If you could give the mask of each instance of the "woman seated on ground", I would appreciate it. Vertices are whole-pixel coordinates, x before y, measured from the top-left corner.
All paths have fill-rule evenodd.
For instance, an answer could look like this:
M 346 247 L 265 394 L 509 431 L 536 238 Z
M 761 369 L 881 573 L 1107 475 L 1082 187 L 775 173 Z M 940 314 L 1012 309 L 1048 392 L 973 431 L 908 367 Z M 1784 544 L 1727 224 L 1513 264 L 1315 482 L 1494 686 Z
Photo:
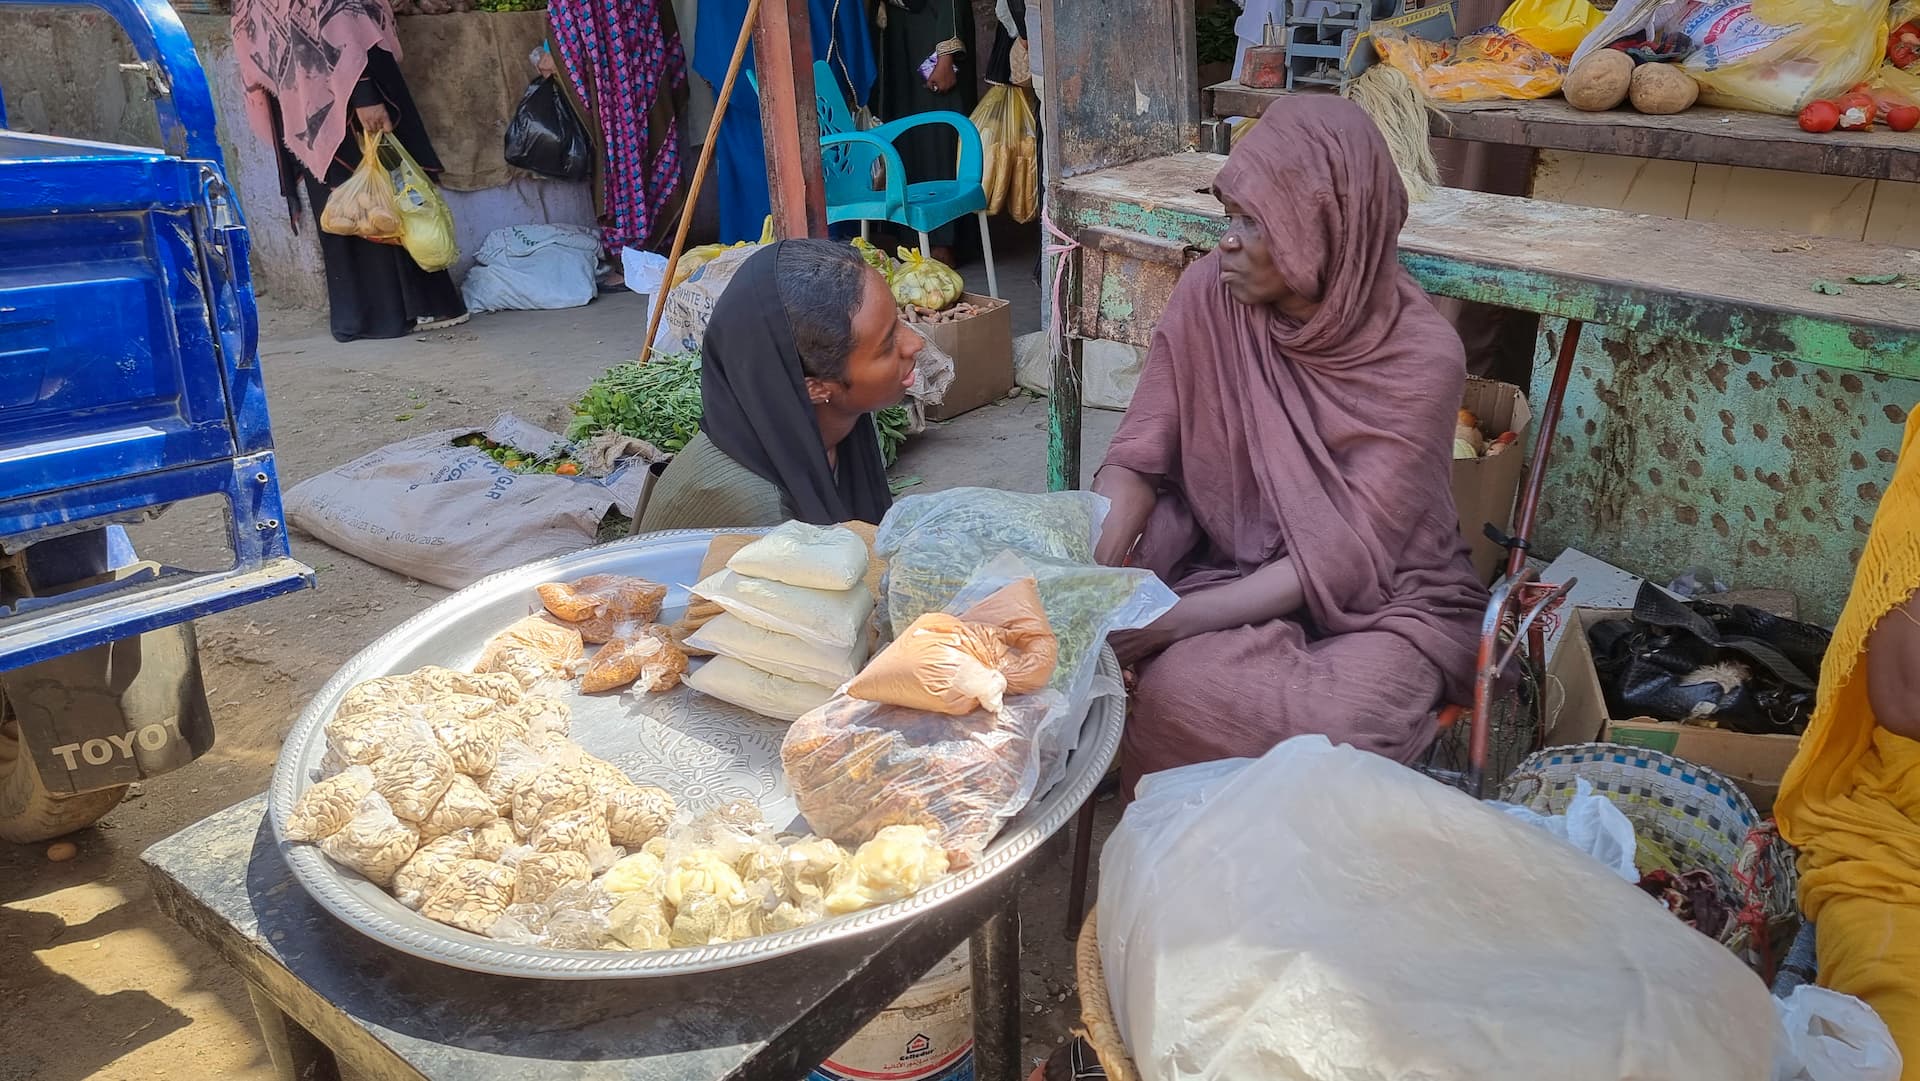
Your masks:
M 1825 656 L 1813 719 L 1782 785 L 1774 810 L 1783 835 L 1799 849 L 1801 907 L 1815 926 L 1819 984 L 1866 1001 L 1886 1023 L 1902 1055 L 1904 1081 L 1920 1081 L 1920 594 L 1920 413 L 1910 417 L 1895 475 L 1879 507 L 1845 608 Z
M 849 246 L 825 241 L 797 240 L 774 243 L 744 262 L 716 304 L 702 342 L 702 417 L 700 431 L 663 472 L 641 515 L 640 530 L 762 527 L 796 519 L 821 526 L 856 521 L 878 523 L 892 501 L 873 413 L 901 402 L 915 375 L 915 360 L 924 340 L 901 322 L 886 282 Z
M 1145 773 L 1201 761 L 1260 755 L 1291 735 L 1316 733 L 1409 763 L 1427 751 L 1437 705 L 1467 699 L 1485 593 L 1470 567 L 1450 491 L 1451 439 L 1466 377 L 1460 340 L 1397 261 L 1397 237 L 1407 215 L 1408 198 L 1379 131 L 1363 111 L 1340 98 L 1312 96 L 1276 103 L 1232 153 L 1214 184 L 1229 221 L 1217 250 L 1185 271 L 1159 324 L 1141 382 L 1093 488 L 1114 503 L 1096 552 L 1102 563 L 1150 567 L 1181 596 L 1176 606 L 1152 626 L 1111 640 L 1138 680 L 1121 756 L 1127 791 Z

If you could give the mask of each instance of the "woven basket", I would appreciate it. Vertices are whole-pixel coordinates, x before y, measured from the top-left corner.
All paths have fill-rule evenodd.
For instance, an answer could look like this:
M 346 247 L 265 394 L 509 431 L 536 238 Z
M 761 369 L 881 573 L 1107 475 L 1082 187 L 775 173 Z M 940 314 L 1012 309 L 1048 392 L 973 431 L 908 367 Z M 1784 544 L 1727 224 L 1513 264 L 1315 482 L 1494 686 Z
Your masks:
M 1797 873 L 1786 845 L 1739 787 L 1716 771 L 1646 748 L 1594 743 L 1546 749 L 1527 758 L 1502 785 L 1498 799 L 1549 814 L 1564 813 L 1582 778 L 1623 812 L 1633 825 L 1638 842 L 1653 844 L 1680 868 L 1705 867 L 1718 877 L 1727 895 L 1764 914 L 1768 935 L 1756 942 L 1751 921 L 1734 920 L 1718 940 L 1753 963 L 1767 963 L 1773 939 L 1783 931 L 1789 939 L 1797 916 Z
M 1139 1081 L 1138 1070 L 1126 1049 L 1113 1014 L 1097 937 L 1097 911 L 1088 913 L 1077 942 L 1075 964 L 1081 1002 L 1081 1029 L 1079 1033 L 1093 1049 L 1111 1081 Z

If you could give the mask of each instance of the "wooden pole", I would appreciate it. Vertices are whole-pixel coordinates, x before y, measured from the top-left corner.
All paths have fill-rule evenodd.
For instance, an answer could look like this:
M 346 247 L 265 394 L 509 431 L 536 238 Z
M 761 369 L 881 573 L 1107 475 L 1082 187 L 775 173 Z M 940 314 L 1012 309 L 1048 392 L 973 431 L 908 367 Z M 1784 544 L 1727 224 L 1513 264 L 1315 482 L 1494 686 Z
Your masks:
M 663 316 L 667 293 L 680 262 L 703 182 L 719 139 L 720 128 L 742 67 L 747 47 L 752 38 L 762 0 L 750 0 L 723 83 L 719 90 L 705 141 L 691 179 L 658 297 L 653 298 L 652 311 L 639 359 L 642 365 L 650 359 L 651 346 Z
M 779 238 L 827 237 L 826 206 L 814 88 L 810 14 L 806 0 L 765 0 L 760 5 L 755 41 L 756 68 L 774 229 Z

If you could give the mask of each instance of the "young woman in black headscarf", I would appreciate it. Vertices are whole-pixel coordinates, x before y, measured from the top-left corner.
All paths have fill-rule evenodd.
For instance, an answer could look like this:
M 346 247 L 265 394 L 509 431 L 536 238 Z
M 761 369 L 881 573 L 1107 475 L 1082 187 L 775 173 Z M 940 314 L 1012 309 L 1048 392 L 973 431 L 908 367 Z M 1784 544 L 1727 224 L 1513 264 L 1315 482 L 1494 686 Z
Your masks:
M 724 529 L 772 526 L 792 518 L 821 526 L 856 521 L 878 523 L 892 503 L 873 413 L 901 402 L 913 379 L 922 338 L 902 323 L 885 280 L 848 245 L 816 240 L 791 240 L 770 245 L 744 262 L 716 304 L 702 343 L 702 429 L 667 467 L 641 514 L 640 531 L 686 528 Z

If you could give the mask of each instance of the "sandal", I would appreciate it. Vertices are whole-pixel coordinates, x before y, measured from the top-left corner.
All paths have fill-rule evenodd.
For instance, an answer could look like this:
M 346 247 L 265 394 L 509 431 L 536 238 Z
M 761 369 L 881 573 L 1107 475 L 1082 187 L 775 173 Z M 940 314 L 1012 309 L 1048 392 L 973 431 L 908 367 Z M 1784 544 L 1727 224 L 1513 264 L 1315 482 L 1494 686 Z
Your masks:
M 464 324 L 470 320 L 470 314 L 463 313 L 457 316 L 441 318 L 425 316 L 416 319 L 415 332 L 425 332 L 446 329 Z

